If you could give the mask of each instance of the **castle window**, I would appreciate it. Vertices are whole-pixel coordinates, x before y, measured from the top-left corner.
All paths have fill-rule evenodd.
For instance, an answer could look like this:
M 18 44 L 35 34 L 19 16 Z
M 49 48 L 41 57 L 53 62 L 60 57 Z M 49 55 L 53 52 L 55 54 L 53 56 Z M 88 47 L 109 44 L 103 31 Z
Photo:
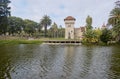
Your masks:
M 71 27 L 71 25 L 68 25 L 68 27 Z

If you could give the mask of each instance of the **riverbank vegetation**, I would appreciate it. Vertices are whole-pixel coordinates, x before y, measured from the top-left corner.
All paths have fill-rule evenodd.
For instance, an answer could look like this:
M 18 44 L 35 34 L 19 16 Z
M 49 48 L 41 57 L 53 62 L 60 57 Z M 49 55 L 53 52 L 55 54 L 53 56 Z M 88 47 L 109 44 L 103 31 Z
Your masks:
M 0 40 L 0 45 L 5 45 L 10 44 L 8 45 L 15 44 L 41 44 L 43 42 L 40 40 Z
M 15 44 L 39 44 L 43 43 L 43 40 L 42 39 L 38 39 L 32 40 L 33 39 L 29 40 L 24 38 L 14 37 L 2 37 L 4 38 L 0 39 L 0 45 L 6 45 L 10 44 L 8 45 Z
M 86 19 L 86 32 L 84 34 L 83 43 L 91 44 L 95 43 L 93 44 L 97 43 L 95 44 L 104 44 L 102 45 L 109 44 L 118 43 L 119 45 L 120 39 L 120 1 L 115 2 L 116 5 L 115 6 L 110 13 L 110 17 L 108 19 L 108 23 L 105 25 L 104 23 L 101 29 L 99 28 L 97 28 L 93 29 L 92 24 L 92 17 L 88 16 Z

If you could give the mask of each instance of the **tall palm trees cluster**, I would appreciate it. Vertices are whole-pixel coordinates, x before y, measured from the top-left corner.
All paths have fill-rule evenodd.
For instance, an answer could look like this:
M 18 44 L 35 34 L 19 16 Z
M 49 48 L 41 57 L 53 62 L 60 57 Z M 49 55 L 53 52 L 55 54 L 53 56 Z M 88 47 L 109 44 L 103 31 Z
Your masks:
M 64 32 L 65 32 L 61 25 L 60 26 L 59 28 L 58 25 L 54 22 L 52 26 L 48 29 L 48 30 L 47 32 L 47 27 L 51 25 L 52 23 L 52 21 L 49 16 L 45 15 L 44 15 L 40 22 L 40 24 L 43 28 L 44 26 L 44 36 L 47 37 L 55 38 L 60 37 L 64 37 Z

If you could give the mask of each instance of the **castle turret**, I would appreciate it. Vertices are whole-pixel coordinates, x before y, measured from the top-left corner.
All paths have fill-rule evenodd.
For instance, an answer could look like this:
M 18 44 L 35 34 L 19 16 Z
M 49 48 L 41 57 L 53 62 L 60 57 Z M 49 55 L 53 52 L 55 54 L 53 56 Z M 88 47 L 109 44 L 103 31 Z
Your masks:
M 64 19 L 65 25 L 65 39 L 74 39 L 74 26 L 76 19 L 74 17 L 70 16 L 69 16 Z

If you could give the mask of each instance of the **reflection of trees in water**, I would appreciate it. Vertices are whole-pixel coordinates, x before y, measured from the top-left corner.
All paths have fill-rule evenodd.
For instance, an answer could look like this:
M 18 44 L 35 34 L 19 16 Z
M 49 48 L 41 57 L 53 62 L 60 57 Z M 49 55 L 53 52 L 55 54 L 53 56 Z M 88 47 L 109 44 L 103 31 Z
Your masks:
M 33 54 L 34 56 L 33 52 L 36 47 L 37 46 L 25 45 L 12 45 L 14 46 L 10 45 L 11 46 L 7 45 L 9 46 L 3 46 L 2 50 L 1 48 L 0 57 L 0 78 L 3 79 L 8 79 L 6 78 L 10 79 L 14 78 L 16 74 L 17 73 L 20 75 L 21 71 L 22 73 L 22 68 L 25 68 L 27 64 L 31 65 L 27 62 L 32 61 L 32 58 L 34 58 Z M 18 72 L 16 72 L 17 70 Z
M 66 73 L 62 76 L 66 79 L 67 77 L 69 79 L 70 76 L 72 76 L 72 72 L 75 58 L 75 52 L 74 48 L 76 47 L 72 46 L 68 46 L 66 47 L 65 48 L 65 54 L 66 52 L 65 59 L 64 63 L 65 61 L 65 63 L 63 67 L 63 71 Z
M 3 46 L 1 47 L 0 48 L 0 79 L 8 79 L 6 78 L 11 79 L 12 79 L 10 73 L 11 69 L 13 68 L 11 64 L 12 61 L 14 61 L 12 57 L 14 56 L 11 54 L 12 52 L 15 53 L 12 51 L 15 51 L 10 49 L 15 49 L 11 46 Z
M 120 46 L 117 46 L 113 47 L 113 49 L 111 59 L 111 64 L 109 76 L 110 78 L 108 79 L 120 79 Z
M 92 48 L 90 47 L 88 47 L 83 50 L 83 47 L 82 50 L 84 51 L 80 51 L 80 50 L 79 46 L 78 48 L 74 46 L 70 46 L 66 47 L 65 51 L 66 49 L 65 53 L 66 53 L 65 57 L 64 61 L 65 59 L 64 63 L 65 61 L 63 68 L 64 74 L 62 75 L 62 79 L 72 79 L 77 78 L 75 79 L 79 78 L 77 79 L 82 78 L 83 78 L 88 74 L 91 63 L 92 55 L 93 51 L 92 53 Z M 81 57 L 84 59 L 80 60 L 77 60 L 77 61 L 81 61 L 78 63 L 76 63 L 76 53 L 77 55 L 80 55 L 78 54 L 77 53 L 78 52 L 82 54 L 79 54 L 83 56 L 77 56 L 77 57 Z M 75 64 L 79 64 L 81 65 L 77 68 L 76 69 L 77 65 L 76 67 Z M 74 70 L 77 69 L 78 71 L 78 73 Z M 81 63 L 82 62 L 84 63 Z M 80 70 L 82 71 L 79 71 Z
M 7 79 L 7 78 L 11 79 L 10 72 L 11 68 L 12 68 L 10 64 L 10 60 L 11 59 L 7 58 L 0 57 L 0 60 L 3 60 L 1 61 L 0 62 L 0 79 Z M 1 58 L 2 58 L 3 59 L 1 59 Z

